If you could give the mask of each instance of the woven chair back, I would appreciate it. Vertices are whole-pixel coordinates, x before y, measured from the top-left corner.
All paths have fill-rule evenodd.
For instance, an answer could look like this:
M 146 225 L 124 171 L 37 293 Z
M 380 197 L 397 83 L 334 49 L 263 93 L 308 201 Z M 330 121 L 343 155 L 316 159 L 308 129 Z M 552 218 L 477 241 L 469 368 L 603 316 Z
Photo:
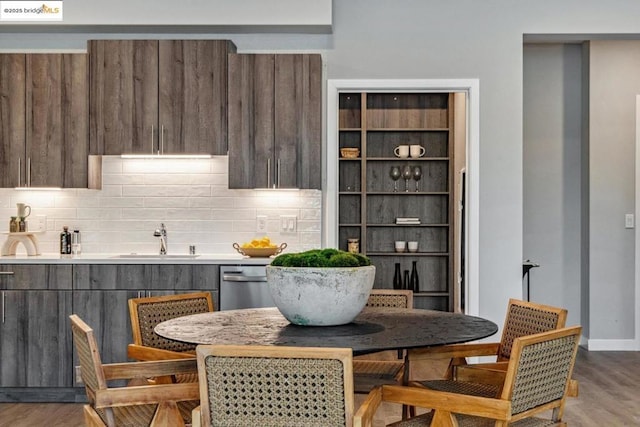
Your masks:
M 248 355 L 241 350 L 238 354 L 215 354 L 207 348 L 217 347 L 240 348 L 239 346 L 199 346 L 197 351 L 201 388 L 201 401 L 203 417 L 208 414 L 209 420 L 215 420 L 214 425 L 239 426 L 351 426 L 353 413 L 353 390 L 351 366 L 351 349 L 263 347 L 267 353 L 260 351 Z
M 565 309 L 512 299 L 510 299 L 508 307 L 501 342 L 498 351 L 498 360 L 508 360 L 510 357 L 514 340 L 519 337 L 536 334 L 565 327 L 567 312 Z
M 192 296 L 184 295 L 157 297 L 133 299 L 134 305 L 130 315 L 137 316 L 137 322 L 139 329 L 140 342 L 136 342 L 136 334 L 134 330 L 134 342 L 139 345 L 178 352 L 191 351 L 195 351 L 195 345 L 171 340 L 161 337 L 154 332 L 154 328 L 161 322 L 175 318 L 193 314 L 205 313 L 212 311 L 210 305 L 210 299 L 207 298 L 206 294 L 199 293 Z M 132 321 L 133 328 L 135 328 L 136 322 Z
M 409 290 L 376 289 L 371 291 L 366 306 L 369 307 L 380 307 L 403 308 L 413 308 L 413 292 Z
M 518 338 L 514 344 L 514 354 L 511 361 L 515 367 L 514 373 L 509 380 L 510 388 L 506 383 L 503 392 L 503 398 L 511 400 L 512 416 L 551 402 L 564 400 L 568 382 L 571 377 L 580 338 L 581 327 L 571 327 L 527 337 Z

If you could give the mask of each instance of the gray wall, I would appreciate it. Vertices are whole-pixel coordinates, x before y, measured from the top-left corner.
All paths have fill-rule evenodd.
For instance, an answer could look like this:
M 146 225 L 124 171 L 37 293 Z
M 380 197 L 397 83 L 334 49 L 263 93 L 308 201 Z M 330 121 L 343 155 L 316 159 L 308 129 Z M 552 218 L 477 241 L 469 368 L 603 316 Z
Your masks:
M 502 323 L 508 297 L 520 296 L 523 237 L 523 171 L 522 118 L 523 34 L 640 33 L 640 2 L 625 0 L 600 1 L 596 0 L 540 0 L 533 2 L 458 0 L 443 2 L 416 0 L 333 0 L 333 31 L 332 35 L 302 34 L 230 34 L 240 51 L 306 49 L 323 51 L 329 78 L 479 78 L 480 82 L 480 247 L 480 314 Z M 32 36 L 27 40 L 19 34 L 0 33 L 0 48 L 66 46 L 94 36 L 90 34 Z M 163 8 L 168 12 L 183 5 L 168 0 L 144 1 L 150 7 Z M 605 292 L 627 298 L 626 290 L 616 281 L 607 284 Z M 596 330 L 601 338 L 618 336 L 618 328 L 608 329 L 609 321 Z M 202 14 L 216 14 L 215 6 L 202 5 Z M 627 312 L 622 317 L 627 324 L 632 313 Z M 632 323 L 622 328 L 627 336 Z M 206 34 L 207 37 L 226 36 L 222 34 Z M 101 13 L 102 4 L 92 13 Z M 273 13 L 284 13 L 274 7 Z M 123 18 L 129 12 L 123 8 Z M 610 192 L 610 185 L 603 185 Z
M 523 256 L 542 265 L 530 272 L 531 286 L 530 301 L 566 307 L 569 311 L 567 325 L 581 324 L 581 220 L 582 216 L 581 199 L 581 162 L 582 44 L 540 44 L 536 45 L 525 45 L 523 63 L 524 67 L 523 108 L 524 119 L 523 196 Z
M 635 155 L 636 95 L 640 93 L 640 41 L 591 41 L 590 46 L 590 86 L 589 114 L 590 158 L 590 260 L 590 339 L 628 339 L 634 337 L 635 279 L 635 230 L 624 228 L 624 215 L 635 211 Z

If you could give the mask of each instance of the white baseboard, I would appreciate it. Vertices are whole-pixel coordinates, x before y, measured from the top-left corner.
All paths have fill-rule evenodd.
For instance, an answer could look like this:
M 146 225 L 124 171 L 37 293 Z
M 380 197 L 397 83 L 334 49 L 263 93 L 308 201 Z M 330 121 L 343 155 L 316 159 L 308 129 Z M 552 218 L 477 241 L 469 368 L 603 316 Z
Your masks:
M 588 339 L 587 348 L 590 351 L 636 351 L 640 350 L 640 348 L 636 340 L 630 339 Z

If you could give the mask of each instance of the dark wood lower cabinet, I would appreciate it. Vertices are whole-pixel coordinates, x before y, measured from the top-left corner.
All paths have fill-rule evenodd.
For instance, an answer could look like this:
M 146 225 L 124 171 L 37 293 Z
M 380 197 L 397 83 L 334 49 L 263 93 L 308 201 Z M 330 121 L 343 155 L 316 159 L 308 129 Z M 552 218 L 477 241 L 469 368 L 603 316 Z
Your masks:
M 0 329 L 0 387 L 71 387 L 73 380 L 72 367 L 70 363 L 72 351 L 72 340 L 68 317 L 72 312 L 72 292 L 41 290 L 31 291 L 13 290 L 3 292 L 3 317 Z
M 167 295 L 210 290 L 214 299 L 214 306 L 218 308 L 218 291 L 219 265 L 171 265 L 161 264 L 135 265 L 91 264 L 63 265 L 21 265 L 1 264 L 0 269 L 0 293 L 2 297 L 0 317 L 0 402 L 82 402 L 86 399 L 83 385 L 75 383 L 75 368 L 79 363 L 73 344 L 69 316 L 76 313 L 94 330 L 103 363 L 127 362 L 127 346 L 132 340 L 128 303 L 129 298 Z

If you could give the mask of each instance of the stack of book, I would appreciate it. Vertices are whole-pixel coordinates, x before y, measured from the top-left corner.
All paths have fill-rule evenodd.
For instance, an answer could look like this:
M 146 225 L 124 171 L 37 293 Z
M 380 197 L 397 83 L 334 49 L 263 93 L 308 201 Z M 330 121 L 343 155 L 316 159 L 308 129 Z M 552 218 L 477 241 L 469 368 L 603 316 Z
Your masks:
M 419 225 L 420 223 L 420 219 L 416 217 L 417 218 L 409 217 L 397 217 L 395 221 L 396 224 L 401 225 Z

